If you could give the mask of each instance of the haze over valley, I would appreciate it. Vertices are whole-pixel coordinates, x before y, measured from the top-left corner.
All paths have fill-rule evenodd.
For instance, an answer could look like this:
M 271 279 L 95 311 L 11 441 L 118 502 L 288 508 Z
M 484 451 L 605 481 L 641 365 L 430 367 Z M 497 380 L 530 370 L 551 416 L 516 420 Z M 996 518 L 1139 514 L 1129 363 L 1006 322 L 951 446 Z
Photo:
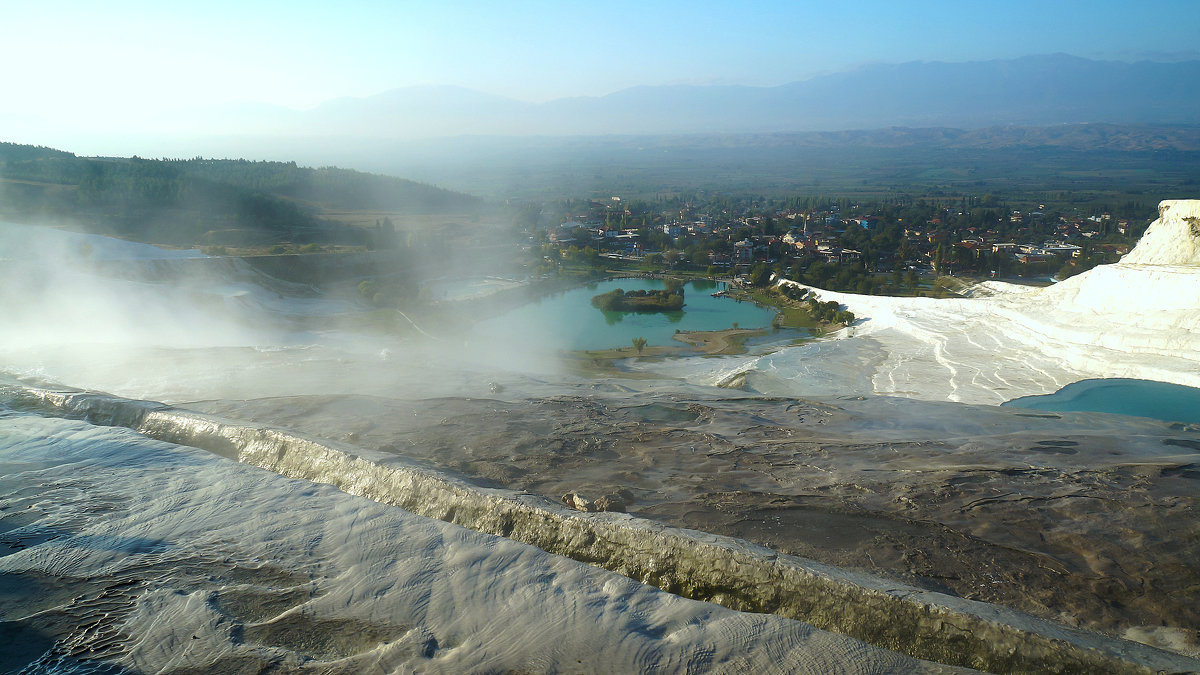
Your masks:
M 0 117 L 0 673 L 591 673 L 1200 672 L 1200 88 L 1197 12 L 1189 1 L 953 3 L 496 3 L 188 4 L 63 2 L 0 8 L 8 73 Z

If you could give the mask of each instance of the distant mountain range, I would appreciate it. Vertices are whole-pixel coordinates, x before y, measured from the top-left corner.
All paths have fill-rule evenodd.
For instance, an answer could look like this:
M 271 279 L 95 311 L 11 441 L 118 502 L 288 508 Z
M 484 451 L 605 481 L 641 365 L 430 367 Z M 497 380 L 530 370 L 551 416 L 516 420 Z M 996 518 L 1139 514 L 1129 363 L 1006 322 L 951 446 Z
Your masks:
M 467 135 L 572 136 L 615 134 L 782 133 L 904 127 L 949 127 L 972 129 L 1006 125 L 1035 126 L 1081 123 L 1200 125 L 1200 61 L 1131 63 L 1091 60 L 1060 54 L 966 63 L 914 62 L 896 65 L 874 65 L 774 87 L 726 86 L 642 86 L 604 96 L 568 98 L 541 103 L 529 103 L 455 87 L 421 86 L 393 90 L 371 97 L 338 99 L 304 112 L 259 107 L 230 110 L 208 121 L 229 130 L 272 135 L 408 139 Z

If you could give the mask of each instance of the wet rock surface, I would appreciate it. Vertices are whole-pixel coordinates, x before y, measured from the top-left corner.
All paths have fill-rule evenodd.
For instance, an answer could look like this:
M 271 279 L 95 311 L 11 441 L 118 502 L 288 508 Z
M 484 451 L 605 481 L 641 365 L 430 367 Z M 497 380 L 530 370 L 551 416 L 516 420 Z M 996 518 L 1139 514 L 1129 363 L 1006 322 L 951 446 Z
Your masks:
M 557 546 L 607 554 L 623 564 L 679 556 L 678 565 L 642 567 L 647 574 L 704 562 L 690 577 L 711 579 L 713 562 L 743 560 L 762 573 L 748 545 L 720 546 L 713 535 L 695 536 L 621 514 L 577 514 L 529 495 L 478 489 L 427 472 L 404 470 L 400 459 L 373 454 L 373 461 L 274 430 L 240 426 L 110 397 L 27 391 L 14 402 L 23 409 L 41 398 L 45 411 L 134 425 L 144 434 L 0 408 L 0 521 L 7 535 L 27 544 L 0 555 L 0 672 L 240 673 L 487 672 L 579 672 L 582 663 L 592 672 L 962 672 L 959 668 L 922 661 L 780 616 L 735 611 L 661 592 L 625 576 L 545 552 Z M 289 472 L 307 472 L 312 480 L 292 479 L 196 449 L 217 435 L 239 447 L 239 456 Z M 476 531 L 415 515 L 416 510 L 455 509 Z M 481 533 L 502 524 L 517 539 L 542 537 L 536 547 Z M 356 486 L 384 501 L 403 500 L 406 508 L 396 508 L 347 494 Z M 182 436 L 198 445 L 183 448 L 146 437 Z M 1074 662 L 1113 663 L 1112 650 L 1098 659 L 1073 651 Z
M 193 403 L 188 408 L 404 456 L 458 474 L 477 485 L 527 491 L 582 511 L 621 510 L 660 522 L 748 540 L 776 550 L 974 600 L 995 603 L 1075 626 L 1196 655 L 1200 601 L 1200 429 L 1097 415 L 1037 415 L 1005 409 L 936 404 L 891 399 L 815 402 L 797 400 L 666 395 L 629 400 L 574 396 L 512 401 L 449 398 L 408 401 L 366 397 L 308 397 Z

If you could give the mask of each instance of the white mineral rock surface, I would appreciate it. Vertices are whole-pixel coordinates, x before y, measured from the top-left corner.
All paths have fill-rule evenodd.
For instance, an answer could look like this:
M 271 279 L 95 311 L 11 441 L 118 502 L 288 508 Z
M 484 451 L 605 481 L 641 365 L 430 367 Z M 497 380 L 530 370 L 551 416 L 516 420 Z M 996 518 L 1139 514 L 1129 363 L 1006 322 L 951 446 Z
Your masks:
M 646 368 L 705 384 L 717 384 L 736 373 L 745 372 L 748 389 L 764 393 L 815 396 L 835 394 L 884 394 L 922 399 L 994 404 L 1027 395 L 1047 394 L 1080 379 L 1118 377 L 1149 379 L 1200 387 L 1200 199 L 1161 202 L 1159 216 L 1136 247 L 1119 263 L 1102 266 L 1046 288 L 1034 289 L 996 282 L 983 283 L 974 297 L 944 299 L 867 296 L 815 289 L 822 300 L 836 300 L 852 310 L 859 321 L 830 340 L 789 348 L 759 358 L 687 359 Z
M 0 672 L 47 673 L 114 672 L 167 673 L 304 672 L 335 673 L 443 672 L 774 672 L 825 673 L 956 672 L 777 616 L 742 613 L 664 593 L 618 575 L 508 540 L 418 516 L 307 481 L 289 479 L 199 450 L 153 441 L 131 431 L 0 410 Z

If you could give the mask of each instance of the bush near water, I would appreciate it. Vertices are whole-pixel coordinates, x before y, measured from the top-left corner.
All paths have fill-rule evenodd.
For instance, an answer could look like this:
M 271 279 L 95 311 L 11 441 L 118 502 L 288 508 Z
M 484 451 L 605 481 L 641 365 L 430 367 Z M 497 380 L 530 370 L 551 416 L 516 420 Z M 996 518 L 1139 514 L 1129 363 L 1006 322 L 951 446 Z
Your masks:
M 639 312 L 655 312 L 680 311 L 684 305 L 684 290 L 681 282 L 671 279 L 667 279 L 664 290 L 633 290 L 627 292 L 619 288 L 594 296 L 591 300 L 592 305 L 606 311 Z
M 615 290 L 595 296 L 590 301 L 595 306 L 606 311 L 635 312 L 661 312 L 681 310 L 684 304 L 684 298 L 681 291 L 677 293 L 670 293 L 666 291 L 653 291 L 635 290 L 626 292 L 621 289 Z

